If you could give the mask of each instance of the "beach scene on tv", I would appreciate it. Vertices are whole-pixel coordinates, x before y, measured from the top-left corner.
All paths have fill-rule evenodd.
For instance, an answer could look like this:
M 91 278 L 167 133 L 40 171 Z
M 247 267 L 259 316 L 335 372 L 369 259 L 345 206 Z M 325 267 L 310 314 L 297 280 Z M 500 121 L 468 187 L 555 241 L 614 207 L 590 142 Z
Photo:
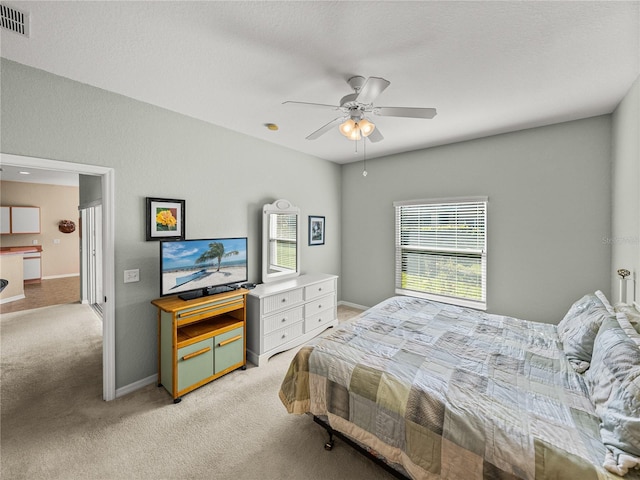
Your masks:
M 192 240 L 169 242 L 163 242 L 161 254 L 162 258 L 162 295 L 170 295 L 192 290 L 231 284 L 247 281 L 247 246 L 245 238 L 232 239 L 202 240 Z

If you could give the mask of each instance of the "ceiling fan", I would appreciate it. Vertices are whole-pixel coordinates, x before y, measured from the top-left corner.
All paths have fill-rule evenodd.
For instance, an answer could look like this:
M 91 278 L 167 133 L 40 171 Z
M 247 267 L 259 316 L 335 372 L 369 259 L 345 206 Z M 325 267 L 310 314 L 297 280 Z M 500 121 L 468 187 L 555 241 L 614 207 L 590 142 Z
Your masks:
M 327 132 L 340 122 L 340 132 L 350 140 L 360 140 L 363 136 L 374 142 L 378 142 L 384 139 L 378 128 L 367 119 L 365 115 L 372 114 L 380 116 L 432 119 L 437 113 L 435 108 L 397 107 L 378 107 L 373 105 L 374 100 L 391 84 L 388 80 L 378 77 L 370 77 L 366 79 L 361 76 L 353 76 L 346 81 L 355 92 L 341 98 L 339 105 L 331 105 L 306 102 L 286 101 L 282 103 L 304 106 L 317 107 L 341 111 L 342 115 L 332 120 L 306 137 L 307 140 L 315 140 Z

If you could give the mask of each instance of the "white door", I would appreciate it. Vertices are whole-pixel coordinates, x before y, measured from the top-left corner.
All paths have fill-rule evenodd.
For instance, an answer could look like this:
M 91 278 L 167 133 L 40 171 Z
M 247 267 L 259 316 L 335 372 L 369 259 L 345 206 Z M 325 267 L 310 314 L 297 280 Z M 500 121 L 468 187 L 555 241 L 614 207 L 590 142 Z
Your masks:
M 81 210 L 82 226 L 82 236 L 81 247 L 83 280 L 82 289 L 82 302 L 90 304 L 101 312 L 104 301 L 104 297 L 102 281 L 102 205 L 89 207 Z

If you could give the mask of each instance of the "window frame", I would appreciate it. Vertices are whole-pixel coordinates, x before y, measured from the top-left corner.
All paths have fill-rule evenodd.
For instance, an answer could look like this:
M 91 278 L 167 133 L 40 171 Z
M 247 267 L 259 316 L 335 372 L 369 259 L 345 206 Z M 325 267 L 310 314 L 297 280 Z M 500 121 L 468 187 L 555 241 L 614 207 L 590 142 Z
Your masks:
M 399 201 L 393 202 L 395 217 L 395 289 L 396 294 L 418 297 L 481 310 L 487 310 L 487 236 L 488 196 L 475 196 L 473 197 L 455 197 Z M 470 204 L 482 205 L 481 212 L 474 220 L 482 225 L 482 235 L 475 235 L 476 240 L 483 240 L 473 248 L 463 248 L 449 244 L 430 246 L 406 243 L 408 235 L 402 233 L 402 215 L 403 207 L 424 207 L 424 214 L 443 214 L 439 209 L 447 210 Z M 403 263 L 409 250 L 414 257 L 422 252 L 433 257 L 448 258 L 456 257 L 479 260 L 480 270 L 480 299 L 475 299 L 453 294 L 449 295 L 422 290 L 403 287 L 403 273 L 407 273 Z M 441 226 L 447 223 L 436 221 L 430 225 Z M 456 229 L 456 244 L 460 229 Z
M 276 221 L 270 223 L 269 237 L 268 239 L 271 263 L 270 270 L 281 271 L 298 270 L 296 253 L 298 224 L 297 216 L 293 216 L 293 221 L 287 220 L 284 216 L 277 214 L 270 214 L 277 216 Z M 293 248 L 294 252 L 293 256 L 289 251 Z M 286 219 L 286 223 L 280 223 Z

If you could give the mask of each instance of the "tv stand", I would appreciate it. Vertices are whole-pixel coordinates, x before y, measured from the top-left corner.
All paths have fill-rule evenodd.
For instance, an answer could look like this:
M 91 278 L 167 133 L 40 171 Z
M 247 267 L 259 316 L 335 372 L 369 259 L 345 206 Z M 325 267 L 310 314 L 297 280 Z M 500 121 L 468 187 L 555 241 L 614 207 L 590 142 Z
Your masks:
M 246 297 L 248 289 L 235 289 L 228 292 L 209 295 L 185 301 L 176 296 L 164 297 L 151 302 L 158 310 L 158 386 L 164 386 L 172 396 L 174 403 L 180 402 L 181 396 L 233 370 L 246 368 Z

